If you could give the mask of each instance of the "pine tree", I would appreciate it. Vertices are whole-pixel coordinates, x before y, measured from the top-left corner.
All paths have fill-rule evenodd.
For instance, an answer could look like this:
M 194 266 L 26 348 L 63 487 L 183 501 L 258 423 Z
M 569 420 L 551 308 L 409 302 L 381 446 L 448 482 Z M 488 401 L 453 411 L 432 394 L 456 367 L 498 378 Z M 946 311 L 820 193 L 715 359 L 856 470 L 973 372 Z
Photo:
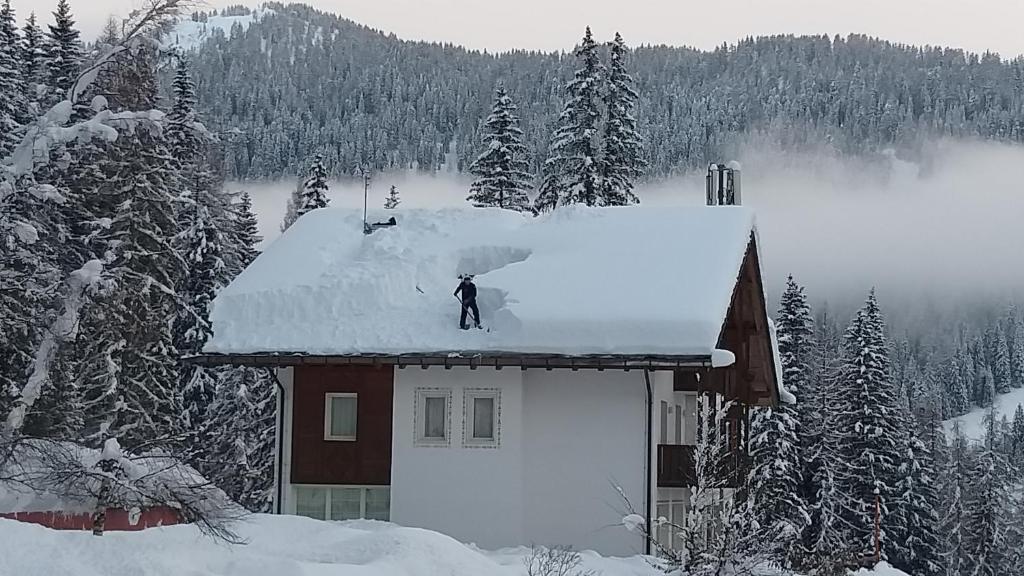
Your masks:
M 1018 316 L 1015 309 L 1011 307 L 1006 322 L 1007 344 L 1008 353 L 1009 375 L 1010 385 L 1015 388 L 1019 388 L 1024 387 L 1024 323 Z
M 327 179 L 327 173 L 323 163 L 323 158 L 320 154 L 316 155 L 310 168 L 308 177 L 305 181 L 299 197 L 300 202 L 295 208 L 296 219 L 313 210 L 326 207 L 330 201 L 327 195 L 328 188 Z
M 598 47 L 588 26 L 581 44 L 575 49 L 574 54 L 581 66 L 566 87 L 567 100 L 558 121 L 558 126 L 552 137 L 549 158 L 544 162 L 543 178 L 539 195 L 535 202 L 535 208 L 539 211 L 550 211 L 560 205 L 583 203 L 588 206 L 597 206 L 601 204 L 601 178 L 598 154 L 598 124 L 601 119 L 601 112 L 598 104 L 601 81 L 604 71 L 599 59 Z
M 891 535 L 889 546 L 890 561 L 896 567 L 910 574 L 925 576 L 941 576 L 943 568 L 940 516 L 941 503 L 939 495 L 939 467 L 944 459 L 946 446 L 940 413 L 934 408 L 922 415 L 914 434 L 905 434 L 905 459 L 900 465 L 902 477 L 891 513 L 897 520 L 891 523 L 901 531 Z
M 1012 378 L 1011 373 L 1011 365 L 1010 354 L 1005 334 L 1001 327 L 997 325 L 993 329 L 991 356 L 991 367 L 996 393 L 1003 394 L 1010 391 Z
M 1016 408 L 1010 433 L 1010 462 L 1016 468 L 1024 473 L 1024 405 L 1018 404 Z
M 803 290 L 789 276 L 777 318 L 779 350 L 783 371 L 782 377 L 788 390 L 797 396 L 797 407 L 784 404 L 771 408 L 754 410 L 751 422 L 749 451 L 752 462 L 748 481 L 757 537 L 760 541 L 771 543 L 770 553 L 776 561 L 786 563 L 795 556 L 795 544 L 811 520 L 801 493 L 803 486 L 802 470 L 803 462 L 799 434 L 802 411 L 800 402 L 802 389 L 809 379 L 813 332 L 813 323 Z
M 884 558 L 896 543 L 889 540 L 896 534 L 904 533 L 905 528 L 894 524 L 899 520 L 895 513 L 900 493 L 899 486 L 904 476 L 899 466 L 905 457 L 906 433 L 900 427 L 910 416 L 898 398 L 893 382 L 885 338 L 885 327 L 873 289 L 865 304 L 859 311 L 846 332 L 844 361 L 835 395 L 837 454 L 839 465 L 835 473 L 837 488 L 844 499 L 842 517 L 848 528 L 848 538 L 852 546 L 866 556 L 874 551 L 874 528 L 877 503 L 881 510 L 883 538 L 880 542 Z
M 400 203 L 400 199 L 398 191 L 396 186 L 392 185 L 390 189 L 388 197 L 385 200 L 384 209 L 396 209 Z
M 973 466 L 968 441 L 962 430 L 958 421 L 954 421 L 949 461 L 944 476 L 943 492 L 946 497 L 943 509 L 942 525 L 944 557 L 947 576 L 967 576 L 970 562 L 970 552 L 967 548 L 967 541 L 969 537 L 965 523 L 966 516 L 964 499 L 969 490 L 969 472 Z
M 995 399 L 996 393 L 995 381 L 992 370 L 982 361 L 976 361 L 976 372 L 974 376 L 974 400 L 977 405 L 981 407 L 988 407 L 992 405 Z
M 995 409 L 990 409 L 985 420 L 986 434 L 969 474 L 970 485 L 965 502 L 964 528 L 967 535 L 966 548 L 970 556 L 969 574 L 979 576 L 1001 576 L 1009 573 L 1002 570 L 1006 563 L 1008 527 L 1007 506 L 1013 501 L 1008 484 L 1010 473 L 1008 464 L 998 450 L 999 441 Z
M 528 196 L 530 175 L 526 158 L 526 148 L 522 142 L 523 133 L 519 126 L 517 108 L 502 85 L 498 85 L 491 113 L 484 125 L 483 142 L 485 149 L 469 168 L 475 179 L 470 188 L 470 194 L 466 199 L 478 207 L 493 206 L 523 212 L 532 210 Z
M 626 69 L 626 59 L 629 52 L 620 34 L 616 33 L 615 38 L 610 47 L 607 86 L 604 96 L 604 103 L 606 112 L 601 157 L 602 205 L 614 206 L 639 203 L 638 199 L 633 192 L 634 182 L 641 175 L 646 163 L 643 157 L 642 138 L 637 129 L 637 121 L 633 114 L 638 96 L 632 86 L 634 81 Z
M 960 349 L 945 364 L 944 373 L 945 389 L 944 418 L 951 418 L 968 412 L 971 407 L 971 396 L 969 383 L 964 378 L 965 353 Z
M 19 54 L 17 49 L 20 43 L 13 10 L 10 5 L 10 0 L 5 0 L 0 7 L 0 159 L 11 152 L 19 140 L 19 129 L 23 122 L 27 120 L 27 103 L 25 99 L 26 89 L 19 63 Z
M 79 36 L 79 31 L 75 29 L 70 7 L 67 0 L 58 0 L 57 8 L 53 15 L 55 20 L 54 24 L 49 25 L 49 31 L 46 38 L 46 47 L 48 76 L 47 83 L 50 90 L 46 102 L 51 104 L 64 99 L 66 91 L 70 89 L 79 72 L 83 57 L 83 49 Z
M 254 512 L 269 512 L 272 501 L 275 437 L 276 398 L 273 385 L 265 373 L 257 369 L 240 367 L 224 370 L 206 420 L 206 425 L 209 448 L 199 466 L 206 476 L 237 502 Z
M 232 255 L 227 272 L 232 278 L 242 272 L 259 254 L 257 246 L 263 240 L 259 234 L 257 217 L 252 210 L 251 198 L 248 193 L 243 193 L 234 208 L 233 231 L 231 235 Z
M 34 12 L 29 15 L 22 29 L 22 40 L 20 61 L 22 66 L 22 76 L 28 90 L 29 101 L 33 102 L 37 99 L 36 95 L 40 86 L 44 86 L 46 81 L 46 60 L 47 56 L 43 34 L 36 21 L 36 16 Z

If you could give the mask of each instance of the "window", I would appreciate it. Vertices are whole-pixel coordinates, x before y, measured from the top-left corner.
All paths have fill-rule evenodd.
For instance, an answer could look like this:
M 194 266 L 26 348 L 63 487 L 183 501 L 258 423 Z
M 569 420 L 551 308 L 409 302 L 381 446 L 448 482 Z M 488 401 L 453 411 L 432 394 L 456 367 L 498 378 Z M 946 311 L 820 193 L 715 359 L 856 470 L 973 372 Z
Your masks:
M 327 393 L 325 397 L 325 424 L 324 439 L 334 441 L 355 441 L 357 432 L 357 393 Z
M 430 389 L 424 388 L 416 390 L 416 397 L 415 440 L 417 445 L 432 446 L 448 446 L 450 437 L 450 419 L 451 389 Z
M 500 390 L 494 389 L 466 389 L 464 393 L 464 446 L 496 447 L 499 443 L 500 423 Z
M 668 442 L 669 404 L 664 401 L 660 401 L 660 444 L 667 444 Z
M 682 444 L 693 446 L 697 443 L 697 393 L 686 393 L 683 395 L 684 403 L 683 426 L 683 437 Z
M 682 405 L 676 404 L 674 408 L 675 412 L 675 445 L 682 445 L 683 425 L 683 414 Z
M 390 487 L 368 486 L 295 486 L 296 506 L 296 514 L 322 520 L 335 520 L 370 519 L 388 521 L 390 517 Z
M 655 538 L 662 547 L 673 550 L 680 550 L 684 544 L 680 539 L 679 527 L 685 526 L 687 521 L 686 517 L 689 512 L 689 489 L 683 488 L 659 488 L 656 506 L 656 517 L 658 521 L 654 528 Z M 659 521 L 664 518 L 664 522 Z

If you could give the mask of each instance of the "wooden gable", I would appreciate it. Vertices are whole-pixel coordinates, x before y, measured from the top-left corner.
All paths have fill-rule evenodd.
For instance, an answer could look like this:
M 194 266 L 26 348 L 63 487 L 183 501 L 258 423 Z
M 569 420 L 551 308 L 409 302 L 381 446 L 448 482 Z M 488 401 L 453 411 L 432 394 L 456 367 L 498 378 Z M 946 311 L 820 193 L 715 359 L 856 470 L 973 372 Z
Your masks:
M 677 371 L 675 381 L 675 390 L 716 392 L 747 406 L 769 406 L 777 403 L 779 396 L 773 345 L 768 323 L 762 276 L 755 237 L 752 235 L 739 271 L 731 302 L 719 338 L 717 348 L 728 350 L 735 354 L 736 362 L 730 367 Z

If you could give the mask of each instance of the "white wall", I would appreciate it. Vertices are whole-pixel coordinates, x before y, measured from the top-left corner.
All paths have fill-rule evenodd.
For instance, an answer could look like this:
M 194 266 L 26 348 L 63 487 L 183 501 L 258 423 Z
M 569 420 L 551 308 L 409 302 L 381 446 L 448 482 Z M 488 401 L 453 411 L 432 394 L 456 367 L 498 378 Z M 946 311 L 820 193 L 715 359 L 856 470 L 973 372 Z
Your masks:
M 522 446 L 522 372 L 516 368 L 506 370 L 455 368 L 448 370 L 438 367 L 425 370 L 418 368 L 395 369 L 395 377 L 391 496 L 391 520 L 402 525 L 422 527 L 442 532 L 462 541 L 475 543 L 484 548 L 496 548 L 525 542 L 523 535 Z M 500 445 L 496 447 L 463 447 L 463 391 L 467 388 L 500 388 Z M 414 435 L 415 391 L 417 387 L 452 388 L 450 440 L 448 447 L 416 446 Z
M 614 488 L 618 484 L 640 514 L 645 513 L 645 424 L 646 388 L 642 372 L 594 371 L 494 369 L 442 368 L 409 368 L 395 371 L 395 394 L 391 518 L 396 523 L 433 529 L 486 548 L 533 544 L 570 545 L 577 549 L 595 549 L 604 554 L 629 555 L 644 551 L 643 539 L 620 525 L 626 506 Z M 501 388 L 501 443 L 499 448 L 467 448 L 462 446 L 464 388 Z M 451 441 L 448 447 L 415 446 L 414 432 L 416 387 L 452 388 L 453 394 Z M 667 373 L 651 373 L 656 397 L 671 397 L 671 376 Z M 656 446 L 652 444 L 652 464 L 656 465 Z

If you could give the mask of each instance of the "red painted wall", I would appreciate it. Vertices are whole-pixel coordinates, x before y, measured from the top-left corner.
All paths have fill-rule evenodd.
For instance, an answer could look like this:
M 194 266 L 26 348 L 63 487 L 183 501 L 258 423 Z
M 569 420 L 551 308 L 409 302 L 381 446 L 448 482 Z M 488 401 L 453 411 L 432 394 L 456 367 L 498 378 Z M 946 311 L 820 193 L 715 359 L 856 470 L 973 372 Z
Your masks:
M 292 465 L 291 482 L 301 484 L 343 484 L 390 485 L 392 434 L 393 389 L 393 366 L 299 366 L 294 369 L 294 401 L 292 431 Z M 324 441 L 324 424 L 325 394 L 333 392 L 353 392 L 358 394 L 357 411 L 357 441 Z
M 173 525 L 182 523 L 180 516 L 176 510 L 166 507 L 154 507 L 142 511 L 137 522 L 133 525 L 130 521 L 129 512 L 124 510 L 111 508 L 107 510 L 105 530 L 110 531 L 136 531 L 152 527 Z M 42 525 L 56 530 L 92 530 L 92 513 L 80 513 L 66 514 L 62 512 L 19 512 L 17 513 L 0 513 L 0 517 L 30 523 Z

